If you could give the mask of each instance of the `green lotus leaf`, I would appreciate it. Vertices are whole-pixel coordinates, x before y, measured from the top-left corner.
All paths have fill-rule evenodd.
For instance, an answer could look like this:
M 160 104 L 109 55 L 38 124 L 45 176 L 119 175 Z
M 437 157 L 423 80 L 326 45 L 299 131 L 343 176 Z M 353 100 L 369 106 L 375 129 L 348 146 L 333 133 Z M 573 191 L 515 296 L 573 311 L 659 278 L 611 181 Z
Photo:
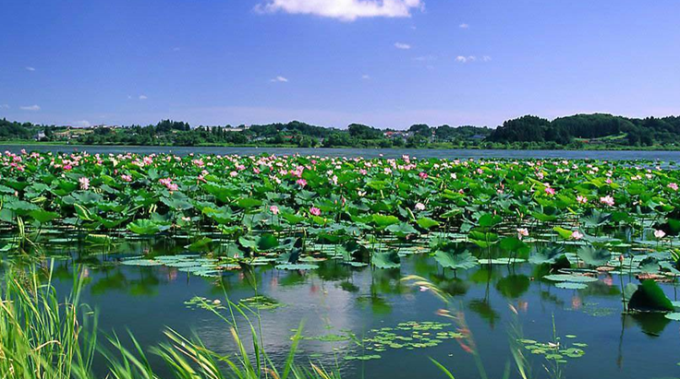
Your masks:
M 465 270 L 474 267 L 478 265 L 477 259 L 468 251 L 458 252 L 458 253 L 447 251 L 443 251 L 439 250 L 434 255 L 434 259 L 443 267 L 454 269 L 454 270 L 459 269 Z
M 160 232 L 161 230 L 160 226 L 154 222 L 148 219 L 140 219 L 135 221 L 128 224 L 127 229 L 137 234 L 142 235 L 154 235 Z
M 550 275 L 543 276 L 543 279 L 559 282 L 565 282 L 586 283 L 597 282 L 598 280 L 597 278 L 589 276 L 570 274 L 554 274 Z
M 388 227 L 388 226 L 397 224 L 400 222 L 398 218 L 394 216 L 388 216 L 379 214 L 375 214 L 373 215 L 372 216 L 372 220 L 377 226 L 382 227 Z
M 29 215 L 37 221 L 41 223 L 47 223 L 60 217 L 60 213 L 52 212 L 40 209 L 41 210 L 36 210 L 29 212 Z
M 587 264 L 591 266 L 601 266 L 606 264 L 611 259 L 612 255 L 608 250 L 604 249 L 597 249 L 592 246 L 581 246 L 577 252 L 577 256 Z
M 419 226 L 425 229 L 430 229 L 439 225 L 439 222 L 430 218 L 426 217 L 420 217 L 416 222 Z
M 380 269 L 392 269 L 399 268 L 401 264 L 401 259 L 396 251 L 391 252 L 379 253 L 372 253 L 371 261 L 372 265 Z

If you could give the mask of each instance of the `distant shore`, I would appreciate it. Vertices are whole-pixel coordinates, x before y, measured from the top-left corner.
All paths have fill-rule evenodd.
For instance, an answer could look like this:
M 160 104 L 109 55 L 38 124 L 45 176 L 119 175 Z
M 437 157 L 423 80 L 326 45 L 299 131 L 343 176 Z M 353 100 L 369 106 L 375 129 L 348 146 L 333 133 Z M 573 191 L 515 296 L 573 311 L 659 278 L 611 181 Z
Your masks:
M 326 147 L 322 146 L 314 147 L 305 147 L 305 149 L 325 150 L 330 149 L 355 149 L 378 150 L 401 150 L 405 149 L 424 150 L 487 150 L 510 151 L 554 151 L 558 150 L 563 151 L 680 151 L 680 146 L 627 146 L 597 145 L 587 145 L 579 149 L 563 146 L 531 146 L 525 149 L 509 148 L 502 148 L 490 146 L 461 146 L 444 143 L 433 143 L 424 146 L 404 147 L 390 147 L 384 148 L 372 146 L 336 146 Z M 9 145 L 16 146 L 23 145 L 29 148 L 32 146 L 62 146 L 77 149 L 86 149 L 92 147 L 115 147 L 150 148 L 157 147 L 164 148 L 215 147 L 242 148 L 258 148 L 262 149 L 273 148 L 283 148 L 294 149 L 303 147 L 293 144 L 205 144 L 187 145 L 167 144 L 145 145 L 115 144 L 71 144 L 60 141 L 41 142 L 31 141 L 12 140 L 10 141 L 0 141 L 0 145 Z

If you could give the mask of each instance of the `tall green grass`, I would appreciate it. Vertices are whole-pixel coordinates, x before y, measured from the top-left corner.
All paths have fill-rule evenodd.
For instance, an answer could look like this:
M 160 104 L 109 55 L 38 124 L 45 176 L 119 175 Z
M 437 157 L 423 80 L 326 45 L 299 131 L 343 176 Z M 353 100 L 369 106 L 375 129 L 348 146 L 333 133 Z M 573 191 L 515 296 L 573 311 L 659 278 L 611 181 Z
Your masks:
M 235 321 L 237 315 L 247 316 L 243 309 L 227 301 L 230 316 L 226 317 L 213 308 L 213 312 L 226 322 L 236 347 L 236 353 L 224 355 L 207 348 L 198 337 L 188 338 L 170 329 L 166 330 L 167 341 L 146 351 L 131 334 L 127 347 L 116 334 L 103 339 L 97 329 L 97 314 L 80 302 L 83 281 L 76 279 L 76 284 L 70 294 L 60 301 L 52 281 L 51 268 L 46 279 L 41 281 L 39 274 L 10 269 L 5 275 L 3 284 L 0 288 L 0 379 L 79 379 L 109 378 L 122 379 L 161 379 L 149 362 L 147 354 L 156 354 L 166 364 L 171 377 L 183 379 L 258 379 L 262 378 L 281 379 L 340 379 L 339 371 L 328 371 L 312 363 L 302 366 L 296 364 L 295 357 L 301 337 L 301 327 L 293 338 L 285 361 L 277 366 L 264 351 L 255 326 L 246 318 L 252 338 L 247 342 L 243 340 Z M 106 366 L 104 375 L 96 376 L 93 372 L 93 363 L 98 355 Z
M 96 316 L 79 305 L 79 299 L 82 287 L 78 284 L 63 302 L 59 302 L 56 292 L 50 281 L 42 285 L 37 274 L 26 275 L 18 271 L 10 270 L 5 277 L 4 285 L 0 290 L 0 377 L 5 378 L 29 379 L 44 378 L 54 379 L 87 377 L 96 351 Z

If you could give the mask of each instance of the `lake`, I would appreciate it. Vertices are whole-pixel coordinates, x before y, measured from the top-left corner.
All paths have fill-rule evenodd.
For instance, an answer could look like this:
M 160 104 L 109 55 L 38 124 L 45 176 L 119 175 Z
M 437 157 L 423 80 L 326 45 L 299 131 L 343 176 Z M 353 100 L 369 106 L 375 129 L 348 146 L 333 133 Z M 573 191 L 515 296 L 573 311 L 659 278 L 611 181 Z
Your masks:
M 91 153 L 108 154 L 134 153 L 141 154 L 166 153 L 173 153 L 181 156 L 191 154 L 218 154 L 257 155 L 262 154 L 291 155 L 296 154 L 335 157 L 354 157 L 375 158 L 381 156 L 388 158 L 398 158 L 404 155 L 421 158 L 472 159 L 547 159 L 551 158 L 570 159 L 627 160 L 658 160 L 668 162 L 680 162 L 680 151 L 611 151 L 537 150 L 479 150 L 457 149 L 380 149 L 328 148 L 282 148 L 264 147 L 260 148 L 248 147 L 170 147 L 148 146 L 83 146 L 61 145 L 0 145 L 0 151 L 11 151 L 17 153 L 24 148 L 30 151 L 47 152 L 67 152 L 86 151 Z
M 139 254 L 174 254 L 182 249 L 168 247 L 167 242 L 129 241 L 121 249 L 129 252 L 98 255 L 71 247 L 55 250 L 63 254 L 71 250 L 71 257 L 53 263 L 58 286 L 65 292 L 71 288 L 74 269 L 84 268 L 87 281 L 83 301 L 99 309 L 100 328 L 107 332 L 116 331 L 122 335 L 128 328 L 145 347 L 164 340 L 162 333 L 165 326 L 187 335 L 194 331 L 210 349 L 225 353 L 234 349 L 226 324 L 205 309 L 193 309 L 185 303 L 197 295 L 210 300 L 228 297 L 234 302 L 260 294 L 280 302 L 278 309 L 260 310 L 262 335 L 267 352 L 277 361 L 283 360 L 295 330 L 304 321 L 304 335 L 313 339 L 302 341 L 300 363 L 310 359 L 329 368 L 338 366 L 344 378 L 383 378 L 444 377 L 428 359 L 434 358 L 452 370 L 457 379 L 479 377 L 471 356 L 463 350 L 456 339 L 443 339 L 435 346 L 415 348 L 389 346 L 378 352 L 365 351 L 349 338 L 318 342 L 320 336 L 343 336 L 350 332 L 357 336 L 373 337 L 378 329 L 394 330 L 401 323 L 452 322 L 436 313 L 445 306 L 437 297 L 399 281 L 408 274 L 421 275 L 453 297 L 452 305 L 463 312 L 490 377 L 500 377 L 507 362 L 511 361 L 509 344 L 514 315 L 509 306 L 517 308 L 525 339 L 546 342 L 553 339 L 553 322 L 562 344 L 578 344 L 586 354 L 578 358 L 569 358 L 563 368 L 567 378 L 655 378 L 670 377 L 678 372 L 678 324 L 659 314 L 622 315 L 619 277 L 601 273 L 598 281 L 584 290 L 559 289 L 549 282 L 535 279 L 537 268 L 531 264 L 485 265 L 462 271 L 445 270 L 427 255 L 413 255 L 403 258 L 401 269 L 377 270 L 369 267 L 355 268 L 332 261 L 322 262 L 316 271 L 288 271 L 259 266 L 251 275 L 240 272 L 226 273 L 219 278 L 202 278 L 168 267 L 137 267 L 119 264 L 122 257 Z M 540 375 L 546 360 L 527 351 L 536 372 Z M 347 360 L 344 356 L 359 356 L 367 352 L 381 357 L 369 361 Z M 671 300 L 677 300 L 676 285 L 663 283 L 662 287 Z M 457 325 L 449 325 L 440 330 L 419 333 L 421 337 L 444 331 L 456 332 Z M 398 332 L 410 338 L 413 332 L 405 328 Z M 157 359 L 152 356 L 152 362 L 161 366 Z
M 516 379 L 515 360 L 525 360 L 537 377 L 657 379 L 677 377 L 679 358 L 680 301 L 677 292 L 680 269 L 680 171 L 661 167 L 655 161 L 616 161 L 642 152 L 535 152 L 491 151 L 487 154 L 526 154 L 511 161 L 411 159 L 320 159 L 304 156 L 244 157 L 250 153 L 380 154 L 379 150 L 206 149 L 182 149 L 177 153 L 210 152 L 223 155 L 99 157 L 91 155 L 4 154 L 0 159 L 0 271 L 17 268 L 22 290 L 28 269 L 37 266 L 41 280 L 51 271 L 60 297 L 71 292 L 76 277 L 84 278 L 82 302 L 98 311 L 101 344 L 114 332 L 130 347 L 129 330 L 148 353 L 165 341 L 168 327 L 186 337 L 192 336 L 221 356 L 231 356 L 237 349 L 228 323 L 219 317 L 231 318 L 225 304 L 238 304 L 234 322 L 249 347 L 249 318 L 274 364 L 285 361 L 299 327 L 303 337 L 295 362 L 305 369 L 315 364 L 340 373 L 344 379 L 444 378 L 432 358 L 450 370 L 456 378 L 501 378 L 508 364 Z M 384 154 L 462 158 L 485 151 L 391 150 Z M 538 154 L 611 154 L 596 161 L 520 160 Z M 20 339 L 10 330 L 32 330 L 34 325 L 5 327 L 0 322 L 0 342 Z M 149 353 L 150 363 L 161 378 L 174 375 L 159 356 Z M 95 371 L 104 378 L 109 368 L 101 356 L 95 362 Z M 651 153 L 662 159 L 675 162 L 678 153 Z M 22 315 L 3 315 L 2 320 L 22 320 Z M 21 303 L 4 292 L 3 302 Z M 140 148 L 132 152 L 149 153 L 156 148 Z

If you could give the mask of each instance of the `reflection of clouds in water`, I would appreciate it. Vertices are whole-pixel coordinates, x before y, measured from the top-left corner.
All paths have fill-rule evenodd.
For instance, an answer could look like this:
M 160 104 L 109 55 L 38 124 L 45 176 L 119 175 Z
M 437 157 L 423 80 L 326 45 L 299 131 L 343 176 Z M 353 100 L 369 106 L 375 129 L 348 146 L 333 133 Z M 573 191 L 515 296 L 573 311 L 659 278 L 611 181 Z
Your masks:
M 341 330 L 350 329 L 357 324 L 353 322 L 351 312 L 355 303 L 352 294 L 344 290 L 333 282 L 324 282 L 312 273 L 307 273 L 303 281 L 294 285 L 280 285 L 287 275 L 297 275 L 297 273 L 271 270 L 262 273 L 259 282 L 261 287 L 259 293 L 271 297 L 286 306 L 277 309 L 260 311 L 260 326 L 255 315 L 250 318 L 257 331 L 261 327 L 261 337 L 266 352 L 273 360 L 285 359 L 291 344 L 291 337 L 296 333 L 292 330 L 300 327 L 301 322 L 304 322 L 303 335 L 311 337 L 329 334 L 342 334 Z M 206 316 L 195 331 L 206 345 L 222 353 L 233 351 L 234 343 L 227 324 L 215 316 L 203 313 Z M 328 364 L 334 362 L 333 354 L 335 349 L 345 350 L 354 343 L 350 341 L 324 342 L 304 340 L 299 347 L 306 352 L 327 355 Z M 246 347 L 252 348 L 252 338 L 247 322 L 240 317 L 239 328 Z M 238 293 L 239 298 L 251 296 L 254 292 L 250 291 L 248 294 Z M 229 294 L 235 298 L 235 293 Z

